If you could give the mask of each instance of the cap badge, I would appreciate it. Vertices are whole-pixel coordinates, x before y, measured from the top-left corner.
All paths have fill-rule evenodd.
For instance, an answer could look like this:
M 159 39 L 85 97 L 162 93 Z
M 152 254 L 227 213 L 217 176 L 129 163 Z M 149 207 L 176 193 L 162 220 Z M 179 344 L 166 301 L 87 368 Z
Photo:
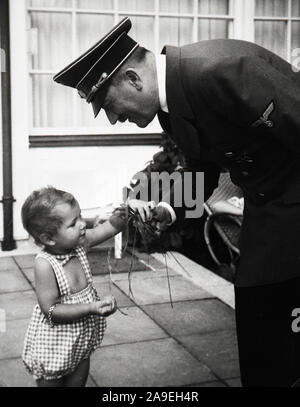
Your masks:
M 92 86 L 91 90 L 87 95 L 86 92 L 81 89 L 78 90 L 78 93 L 80 97 L 86 99 L 86 100 L 89 104 L 92 100 L 95 94 L 98 90 L 100 86 L 105 79 L 107 78 L 108 74 L 105 72 L 103 72 L 100 78 L 95 85 Z
M 109 75 L 105 72 L 103 72 L 100 78 L 95 85 L 93 85 L 91 90 L 89 94 L 87 95 L 86 99 L 88 103 L 90 103 L 94 97 L 95 93 L 97 92 L 101 85 L 105 80 L 108 76 Z

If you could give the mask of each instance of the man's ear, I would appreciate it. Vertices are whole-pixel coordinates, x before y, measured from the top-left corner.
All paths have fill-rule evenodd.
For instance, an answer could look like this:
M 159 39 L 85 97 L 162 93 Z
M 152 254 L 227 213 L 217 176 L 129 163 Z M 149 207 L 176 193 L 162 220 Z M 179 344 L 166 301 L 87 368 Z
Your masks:
M 139 91 L 142 90 L 143 86 L 142 81 L 139 75 L 134 69 L 130 68 L 126 70 L 126 77 L 128 78 L 130 85 L 131 85 Z
M 48 246 L 54 246 L 56 242 L 53 239 L 51 235 L 50 237 L 50 235 L 46 233 L 42 233 L 39 237 L 41 242 L 45 245 Z

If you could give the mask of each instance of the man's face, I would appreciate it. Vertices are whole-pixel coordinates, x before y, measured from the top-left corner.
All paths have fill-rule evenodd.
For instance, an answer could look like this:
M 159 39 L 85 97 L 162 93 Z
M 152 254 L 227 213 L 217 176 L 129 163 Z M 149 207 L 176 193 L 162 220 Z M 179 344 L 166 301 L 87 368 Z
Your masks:
M 74 205 L 65 202 L 57 203 L 52 212 L 55 215 L 62 219 L 62 223 L 52 239 L 55 244 L 55 248 L 60 251 L 57 253 L 63 253 L 69 250 L 75 248 L 79 244 L 83 245 L 86 239 L 85 235 L 86 225 L 85 221 L 81 218 L 81 212 L 78 202 Z
M 103 107 L 111 124 L 115 124 L 117 121 L 124 122 L 127 120 L 134 123 L 139 127 L 145 128 L 154 118 L 158 110 L 156 93 L 156 89 L 148 89 L 147 86 L 140 86 L 128 78 L 116 83 L 112 82 L 108 89 Z

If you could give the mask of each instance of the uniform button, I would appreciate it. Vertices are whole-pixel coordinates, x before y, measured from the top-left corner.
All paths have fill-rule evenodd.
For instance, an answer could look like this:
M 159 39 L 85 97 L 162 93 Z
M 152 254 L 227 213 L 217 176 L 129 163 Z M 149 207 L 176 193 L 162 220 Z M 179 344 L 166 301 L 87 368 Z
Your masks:
M 247 171 L 242 171 L 242 175 L 246 177 L 249 176 L 249 172 Z
M 231 152 L 226 152 L 225 155 L 225 157 L 229 158 L 233 156 L 234 154 L 234 153 L 230 151 Z
M 258 193 L 258 194 L 260 197 L 264 197 L 266 195 L 263 193 Z

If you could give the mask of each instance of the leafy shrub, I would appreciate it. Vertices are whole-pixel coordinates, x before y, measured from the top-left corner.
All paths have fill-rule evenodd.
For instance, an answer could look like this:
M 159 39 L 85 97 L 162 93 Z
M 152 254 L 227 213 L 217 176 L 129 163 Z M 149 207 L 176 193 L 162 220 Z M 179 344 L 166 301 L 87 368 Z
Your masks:
M 179 251 L 193 259 L 197 260 L 206 249 L 203 234 L 204 217 L 197 219 L 185 219 L 182 221 L 176 222 L 165 231 L 161 232 L 160 237 L 158 238 L 149 239 L 145 242 L 138 230 L 136 233 L 134 224 L 129 224 L 129 244 L 138 248 L 142 251 L 151 252 L 163 252 L 171 250 Z M 139 189 L 144 188 L 148 188 L 148 192 L 150 197 L 150 180 L 152 172 L 160 173 L 164 171 L 171 173 L 175 171 L 182 173 L 191 170 L 187 167 L 185 158 L 183 154 L 168 134 L 163 133 L 160 146 L 162 150 L 156 153 L 152 159 L 142 171 L 147 176 L 147 182 L 143 186 L 139 185 Z M 130 185 L 133 189 L 137 185 L 133 180 Z M 163 192 L 160 189 L 160 199 Z

